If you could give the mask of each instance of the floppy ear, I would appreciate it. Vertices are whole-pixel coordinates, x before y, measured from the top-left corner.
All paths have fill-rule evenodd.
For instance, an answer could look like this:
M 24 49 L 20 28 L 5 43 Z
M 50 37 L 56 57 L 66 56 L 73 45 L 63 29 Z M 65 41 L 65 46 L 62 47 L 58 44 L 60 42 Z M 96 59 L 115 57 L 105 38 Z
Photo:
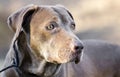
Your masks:
M 17 29 L 19 31 L 23 26 L 23 22 L 25 22 L 25 19 L 33 14 L 34 12 L 37 8 L 37 6 L 32 4 L 30 5 L 29 5 L 25 7 L 22 8 L 8 17 L 8 21 L 6 22 L 8 22 L 8 26 L 15 32 L 17 32 Z

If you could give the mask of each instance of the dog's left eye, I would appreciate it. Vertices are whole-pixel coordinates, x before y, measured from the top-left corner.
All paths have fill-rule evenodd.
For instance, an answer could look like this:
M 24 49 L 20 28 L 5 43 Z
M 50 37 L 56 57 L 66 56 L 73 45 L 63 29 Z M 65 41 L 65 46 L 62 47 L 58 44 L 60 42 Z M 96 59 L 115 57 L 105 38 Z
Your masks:
M 73 24 L 70 26 L 73 31 L 75 28 L 75 24 Z

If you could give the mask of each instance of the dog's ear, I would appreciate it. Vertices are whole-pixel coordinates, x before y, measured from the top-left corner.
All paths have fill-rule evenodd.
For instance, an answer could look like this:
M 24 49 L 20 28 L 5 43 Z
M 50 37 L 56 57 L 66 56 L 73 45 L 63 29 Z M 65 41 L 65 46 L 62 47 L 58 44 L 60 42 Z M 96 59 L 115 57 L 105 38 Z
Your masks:
M 38 5 L 34 5 L 32 4 L 27 6 L 23 8 L 22 8 L 8 17 L 8 25 L 14 32 L 18 32 L 16 31 L 19 30 L 24 27 L 27 27 L 22 25 L 26 25 L 22 23 L 28 22 L 26 20 L 27 17 L 28 19 L 30 15 L 31 16 L 38 7 L 36 6 Z

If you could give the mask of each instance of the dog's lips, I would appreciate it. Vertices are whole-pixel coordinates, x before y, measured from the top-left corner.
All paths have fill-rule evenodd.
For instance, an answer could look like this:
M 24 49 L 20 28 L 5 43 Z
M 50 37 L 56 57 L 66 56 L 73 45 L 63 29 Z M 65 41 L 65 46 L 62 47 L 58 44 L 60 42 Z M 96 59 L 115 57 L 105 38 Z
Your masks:
M 75 64 L 79 63 L 80 59 L 80 55 L 82 55 L 78 52 L 74 53 L 73 52 L 72 59 L 71 61 L 76 63 Z
M 74 62 L 76 63 L 74 64 L 78 64 L 80 61 L 80 56 L 78 56 L 76 57 Z

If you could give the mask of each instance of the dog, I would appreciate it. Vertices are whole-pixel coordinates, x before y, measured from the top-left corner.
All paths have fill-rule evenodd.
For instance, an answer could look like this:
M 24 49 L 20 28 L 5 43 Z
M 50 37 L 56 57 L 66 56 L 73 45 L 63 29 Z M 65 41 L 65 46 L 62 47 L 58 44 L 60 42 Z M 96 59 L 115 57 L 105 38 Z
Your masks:
M 4 64 L 4 68 L 5 68 L 2 72 L 1 77 L 120 77 L 120 48 L 118 45 L 114 45 L 106 42 L 93 40 L 83 40 L 81 41 L 74 33 L 75 28 L 75 24 L 74 19 L 72 15 L 65 7 L 60 5 L 50 6 L 29 5 L 22 8 L 16 12 L 11 15 L 8 19 L 8 23 L 9 27 L 13 30 L 15 34 L 11 44 L 10 49 L 6 57 Z

